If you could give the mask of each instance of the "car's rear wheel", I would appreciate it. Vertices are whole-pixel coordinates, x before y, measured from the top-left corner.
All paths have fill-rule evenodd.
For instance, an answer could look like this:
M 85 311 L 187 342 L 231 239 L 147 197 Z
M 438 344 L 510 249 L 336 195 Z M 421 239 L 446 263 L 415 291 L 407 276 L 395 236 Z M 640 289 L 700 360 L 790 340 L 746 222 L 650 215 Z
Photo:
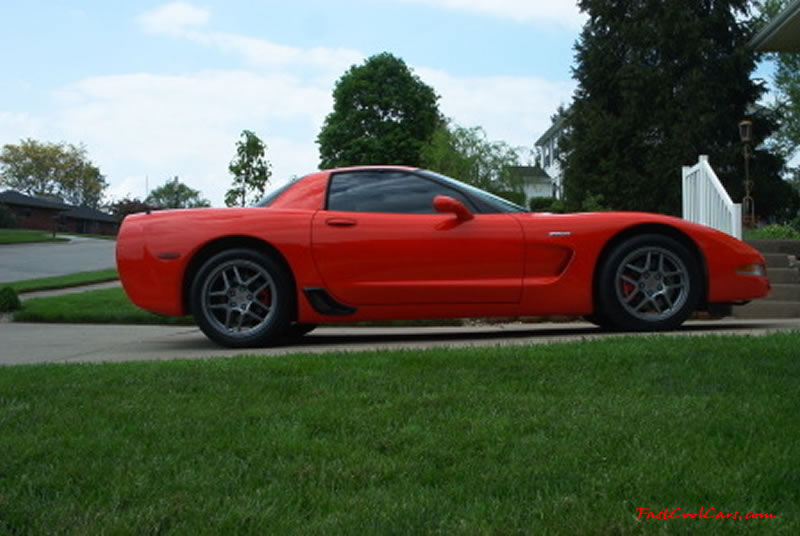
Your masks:
M 217 254 L 207 260 L 196 274 L 191 289 L 191 310 L 200 329 L 213 341 L 226 347 L 251 347 L 267 345 L 277 341 L 289 326 L 292 317 L 294 294 L 291 279 L 282 265 L 263 253 L 248 249 L 230 249 Z
M 617 329 L 635 331 L 657 331 L 673 329 L 683 323 L 696 308 L 701 291 L 702 280 L 696 259 L 681 243 L 665 235 L 648 234 L 632 237 L 614 248 L 601 268 L 597 282 L 598 315 Z

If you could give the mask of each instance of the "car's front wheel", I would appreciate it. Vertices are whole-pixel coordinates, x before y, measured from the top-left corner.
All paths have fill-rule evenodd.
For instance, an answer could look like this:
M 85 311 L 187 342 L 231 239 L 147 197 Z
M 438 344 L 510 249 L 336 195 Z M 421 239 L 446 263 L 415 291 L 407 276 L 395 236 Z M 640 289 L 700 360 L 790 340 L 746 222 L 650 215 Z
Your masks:
M 283 266 L 270 257 L 260 252 L 248 249 L 231 249 L 219 253 L 208 259 L 197 272 L 191 287 L 191 310 L 198 325 L 205 335 L 218 344 L 229 347 L 248 347 L 263 346 L 277 341 L 289 326 L 293 309 L 294 294 L 291 279 Z
M 597 296 L 600 315 L 617 329 L 635 331 L 657 331 L 673 329 L 683 323 L 696 308 L 701 292 L 702 280 L 697 260 L 681 243 L 667 236 L 654 234 L 646 234 L 633 237 L 616 246 L 601 267 L 597 281 Z

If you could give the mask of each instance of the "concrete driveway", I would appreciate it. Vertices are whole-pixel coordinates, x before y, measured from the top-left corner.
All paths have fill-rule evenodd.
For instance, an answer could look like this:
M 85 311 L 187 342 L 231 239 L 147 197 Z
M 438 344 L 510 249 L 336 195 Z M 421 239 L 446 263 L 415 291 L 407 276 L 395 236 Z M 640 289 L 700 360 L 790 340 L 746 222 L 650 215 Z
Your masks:
M 13 245 L 0 245 L 0 282 L 5 282 L 64 275 L 79 272 L 115 268 L 115 241 L 109 240 L 73 237 L 69 242 L 38 243 Z
M 210 342 L 197 328 L 192 327 L 38 324 L 0 323 L 0 366 L 31 363 L 104 362 L 231 357 L 242 355 L 278 356 L 287 354 L 353 351 L 384 349 L 419 349 L 424 348 L 546 344 L 556 342 L 589 340 L 620 335 L 602 332 L 588 323 L 505 324 L 488 326 L 423 328 L 319 328 L 293 346 L 245 350 L 223 349 Z M 800 330 L 800 319 L 784 320 L 733 320 L 716 321 L 689 321 L 681 330 L 671 333 L 678 336 L 700 336 L 714 334 L 758 335 L 782 331 Z

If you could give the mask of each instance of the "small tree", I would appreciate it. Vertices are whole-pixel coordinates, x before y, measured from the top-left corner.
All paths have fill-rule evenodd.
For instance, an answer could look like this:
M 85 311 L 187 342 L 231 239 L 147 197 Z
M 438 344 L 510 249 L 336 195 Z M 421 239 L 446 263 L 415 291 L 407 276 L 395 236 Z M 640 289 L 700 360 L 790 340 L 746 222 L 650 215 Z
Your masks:
M 165 209 L 170 208 L 185 208 L 210 207 L 209 201 L 201 197 L 199 191 L 191 188 L 185 184 L 180 182 L 177 176 L 172 179 L 168 179 L 165 184 L 157 188 L 153 189 L 145 200 L 145 203 L 156 207 Z
M 237 155 L 231 162 L 228 169 L 234 177 L 232 187 L 226 192 L 225 200 L 226 206 L 246 206 L 249 202 L 254 202 L 264 195 L 265 190 L 271 176 L 271 163 L 265 158 L 266 146 L 256 134 L 248 130 L 242 130 L 241 138 L 237 143 Z
M 467 128 L 456 125 L 442 125 L 435 131 L 430 142 L 423 147 L 421 154 L 422 166 L 491 192 L 510 192 L 523 193 L 522 184 L 517 183 L 514 176 L 510 171 L 510 167 L 522 165 L 519 151 L 502 141 L 489 141 L 483 128 L 479 126 Z

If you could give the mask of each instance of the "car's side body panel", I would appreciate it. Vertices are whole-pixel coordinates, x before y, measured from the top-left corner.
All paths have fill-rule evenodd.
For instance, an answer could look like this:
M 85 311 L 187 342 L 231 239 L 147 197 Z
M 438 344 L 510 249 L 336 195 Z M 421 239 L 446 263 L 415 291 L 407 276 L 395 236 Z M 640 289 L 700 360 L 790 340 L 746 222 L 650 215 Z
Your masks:
M 274 247 L 290 266 L 296 281 L 318 286 L 323 284 L 317 275 L 310 249 L 310 224 L 313 211 L 294 210 L 247 209 L 206 209 L 186 211 L 183 215 L 173 211 L 139 214 L 127 217 L 118 237 L 117 262 L 120 277 L 126 292 L 132 301 L 142 308 L 165 315 L 183 315 L 188 313 L 183 297 L 184 283 L 191 260 L 205 249 L 220 241 L 236 243 L 246 240 Z
M 329 292 L 343 302 L 358 306 L 371 305 L 496 303 L 520 303 L 523 268 L 523 235 L 518 221 L 509 214 L 478 215 L 467 221 L 460 221 L 450 214 L 422 214 L 418 215 L 359 213 L 320 211 L 314 217 L 312 225 L 312 248 L 317 267 Z

